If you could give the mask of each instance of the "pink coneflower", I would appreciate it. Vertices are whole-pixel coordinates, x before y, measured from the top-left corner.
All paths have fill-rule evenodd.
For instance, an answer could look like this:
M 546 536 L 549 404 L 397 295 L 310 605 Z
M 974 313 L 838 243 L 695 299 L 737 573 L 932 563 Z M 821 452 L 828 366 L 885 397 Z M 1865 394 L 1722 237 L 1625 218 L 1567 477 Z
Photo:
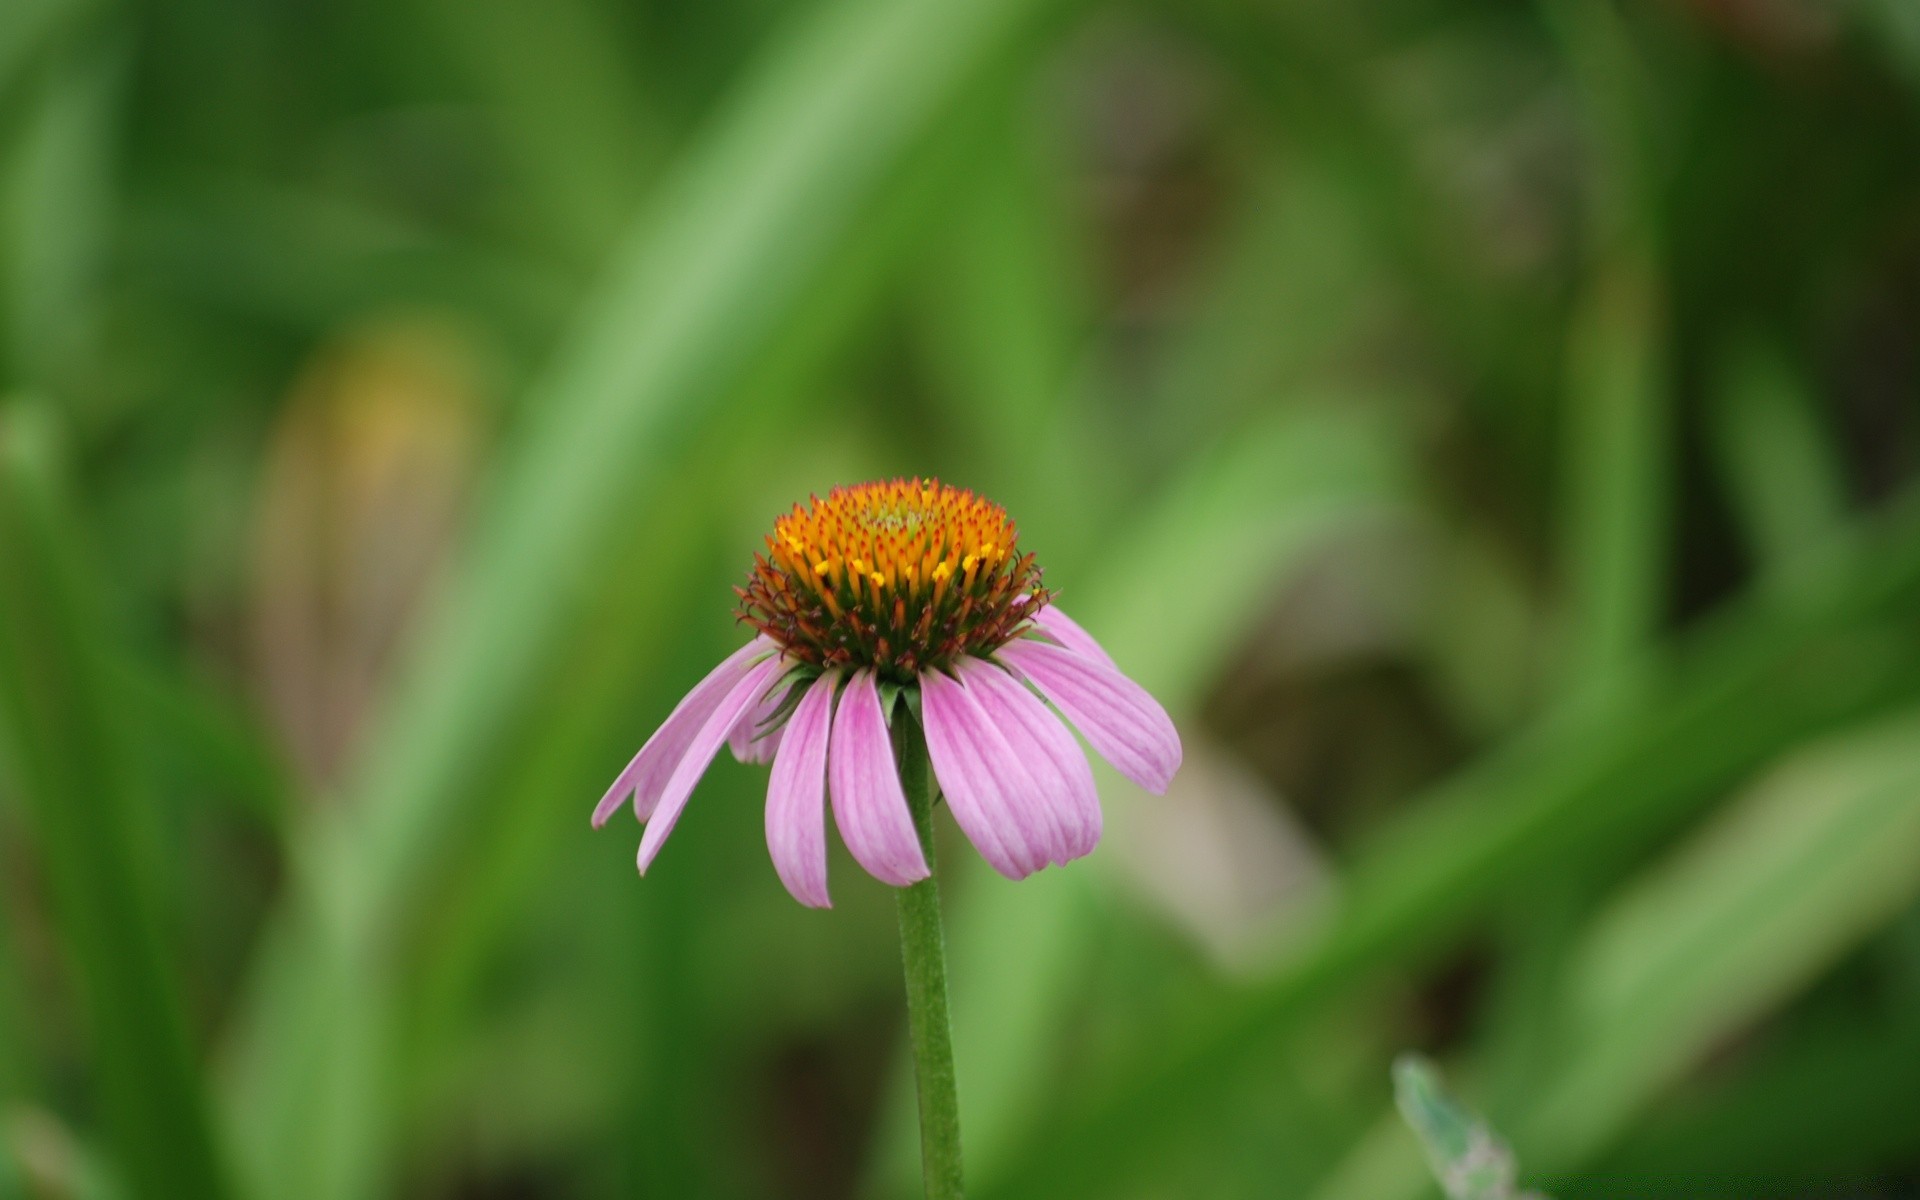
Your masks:
M 594 810 L 596 828 L 630 795 L 645 828 L 637 860 L 643 874 L 679 818 L 696 784 L 724 742 L 741 761 L 773 762 L 765 817 L 770 852 L 782 882 L 803 905 L 828 907 L 825 808 L 829 797 L 842 839 L 855 859 L 876 878 L 901 888 L 929 876 L 929 867 L 903 790 L 894 742 L 901 722 L 917 722 L 938 787 L 966 836 L 995 869 L 1014 879 L 1088 854 L 1099 840 L 1102 818 L 1090 768 L 1067 720 L 1119 771 L 1154 794 L 1163 792 L 1182 759 L 1178 733 L 1160 705 L 1121 672 L 1095 640 L 1054 606 L 1031 555 L 1018 553 L 1015 527 L 1002 508 L 968 491 L 914 479 L 839 488 L 779 518 L 740 595 L 739 616 L 759 633 L 698 683 L 630 762 Z

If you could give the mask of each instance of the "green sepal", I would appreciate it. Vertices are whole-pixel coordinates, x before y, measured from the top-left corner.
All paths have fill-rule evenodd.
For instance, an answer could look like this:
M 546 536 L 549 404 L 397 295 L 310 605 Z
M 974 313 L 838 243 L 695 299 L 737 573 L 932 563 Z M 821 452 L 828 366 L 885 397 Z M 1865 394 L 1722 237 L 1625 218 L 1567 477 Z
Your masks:
M 903 699 L 916 723 L 922 723 L 920 703 L 920 691 L 917 683 L 903 683 L 883 679 L 878 682 L 877 689 L 883 713 L 891 729 L 896 707 Z
M 819 668 L 808 664 L 797 664 L 781 675 L 777 681 L 766 690 L 765 696 L 772 696 L 784 688 L 788 689 L 774 712 L 765 719 L 751 740 L 758 741 L 784 726 L 804 696 L 808 686 L 822 673 Z

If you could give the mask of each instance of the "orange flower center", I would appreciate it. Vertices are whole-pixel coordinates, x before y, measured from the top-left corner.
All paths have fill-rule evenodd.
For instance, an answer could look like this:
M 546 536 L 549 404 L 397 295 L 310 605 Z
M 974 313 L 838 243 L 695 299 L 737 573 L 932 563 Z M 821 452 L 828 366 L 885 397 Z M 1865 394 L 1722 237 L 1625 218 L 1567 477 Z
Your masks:
M 1013 638 L 1050 598 L 1031 555 L 1019 555 L 1015 526 L 1001 507 L 966 490 L 931 481 L 897 480 L 838 488 L 780 517 L 740 596 L 739 616 L 781 645 L 792 657 L 820 667 L 867 666 L 903 683 L 928 667 L 945 666 L 964 654 L 984 655 Z

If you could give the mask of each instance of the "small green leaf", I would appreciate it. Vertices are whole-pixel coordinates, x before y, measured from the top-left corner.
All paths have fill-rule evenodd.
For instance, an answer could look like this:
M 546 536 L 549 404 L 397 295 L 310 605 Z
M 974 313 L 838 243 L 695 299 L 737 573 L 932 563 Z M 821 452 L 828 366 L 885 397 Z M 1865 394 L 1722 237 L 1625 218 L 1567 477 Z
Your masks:
M 1516 1167 L 1510 1148 L 1486 1123 L 1456 1101 L 1443 1088 L 1436 1068 L 1422 1057 L 1407 1054 L 1394 1063 L 1395 1100 L 1405 1120 L 1422 1143 L 1435 1176 L 1451 1200 L 1525 1200 L 1536 1193 L 1514 1194 Z

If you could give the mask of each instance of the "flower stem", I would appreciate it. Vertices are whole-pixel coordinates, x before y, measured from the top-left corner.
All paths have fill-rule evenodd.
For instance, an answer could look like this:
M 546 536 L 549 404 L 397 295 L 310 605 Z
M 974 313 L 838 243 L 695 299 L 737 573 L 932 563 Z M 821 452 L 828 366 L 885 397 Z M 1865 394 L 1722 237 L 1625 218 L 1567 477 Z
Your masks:
M 958 1200 L 962 1195 L 962 1165 L 958 1106 L 937 873 L 897 892 L 911 1042 L 917 1083 L 924 1189 L 927 1200 Z M 902 713 L 895 722 L 903 786 L 928 866 L 934 868 L 932 811 L 937 791 L 923 735 L 912 718 Z

